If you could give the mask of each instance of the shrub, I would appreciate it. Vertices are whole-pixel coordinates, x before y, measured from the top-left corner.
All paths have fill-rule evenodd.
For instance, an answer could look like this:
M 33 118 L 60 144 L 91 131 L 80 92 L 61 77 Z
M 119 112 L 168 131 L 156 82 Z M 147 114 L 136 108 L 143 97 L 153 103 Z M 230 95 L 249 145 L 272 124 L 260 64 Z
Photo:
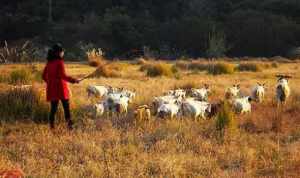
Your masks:
M 19 84 L 27 84 L 31 82 L 32 82 L 33 78 L 34 77 L 32 72 L 30 70 L 23 68 L 19 69 L 18 69 L 11 72 L 9 78 L 9 83 L 12 84 L 16 85 Z
M 165 76 L 170 77 L 174 76 L 174 74 L 178 72 L 177 68 L 174 66 L 168 64 L 162 63 L 156 63 L 158 64 L 153 64 L 147 67 L 146 70 L 147 72 L 147 76 L 154 77 L 161 76 Z
M 190 63 L 189 68 L 190 70 L 194 70 L 205 71 L 209 69 L 209 65 L 206 63 L 201 62 L 197 61 L 192 61 L 194 62 Z
M 94 49 L 89 50 L 86 52 L 88 60 L 90 66 L 95 67 L 97 67 L 101 65 L 104 65 L 106 62 L 103 56 L 104 54 L 102 50 L 100 48 L 98 49 L 92 48 Z
M 136 60 L 136 64 L 141 65 L 143 65 L 147 63 L 147 59 L 146 61 L 145 59 L 141 57 Z
M 177 61 L 175 65 L 176 67 L 182 70 L 188 70 L 190 66 L 190 63 L 189 62 L 180 60 L 181 61 Z
M 217 63 L 209 65 L 208 69 L 208 73 L 211 74 L 215 75 L 226 74 L 232 74 L 234 73 L 234 69 L 235 69 L 233 64 L 226 63 L 224 62 L 219 62 L 221 63 Z
M 35 121 L 42 121 L 47 120 L 48 107 L 46 103 L 42 97 L 41 94 L 37 88 L 33 87 L 29 88 L 18 88 L 0 91 L 0 114 L 3 119 L 11 120 L 12 119 L 32 119 Z
M 0 83 L 8 83 L 9 81 L 9 76 L 5 74 L 1 74 L 0 77 Z
M 36 49 L 30 41 L 27 41 L 21 44 L 17 44 L 16 46 L 10 47 L 7 42 L 5 40 L 4 47 L 0 48 L 0 63 L 7 63 L 9 62 L 14 63 L 27 62 L 31 62 L 35 60 L 35 55 Z
M 257 72 L 261 72 L 262 70 L 262 65 L 257 63 L 242 63 L 238 65 L 236 69 L 239 71 L 246 71 Z
M 92 77 L 101 77 L 114 78 L 121 77 L 121 75 L 119 71 L 114 69 L 110 67 L 108 66 L 110 65 L 99 65 L 97 69 Z
M 118 62 L 117 63 L 115 62 L 113 63 L 111 63 L 107 65 L 108 68 L 112 70 L 122 71 L 127 69 L 130 65 L 131 64 Z
M 89 60 L 89 65 L 92 67 L 97 67 L 102 64 L 101 63 L 100 61 L 93 60 Z
M 226 102 L 224 102 L 222 107 L 220 111 L 217 116 L 216 121 L 216 129 L 219 134 L 219 136 L 223 137 L 225 133 L 226 130 L 231 134 L 235 132 L 237 129 L 237 124 L 235 118 L 235 116 L 230 107 L 228 103 Z
M 279 66 L 280 65 L 276 62 L 272 62 L 271 66 L 273 67 L 271 68 L 278 68 Z
M 139 70 L 142 72 L 148 71 L 149 69 L 153 67 L 153 64 L 149 63 L 145 63 L 147 64 L 142 65 Z

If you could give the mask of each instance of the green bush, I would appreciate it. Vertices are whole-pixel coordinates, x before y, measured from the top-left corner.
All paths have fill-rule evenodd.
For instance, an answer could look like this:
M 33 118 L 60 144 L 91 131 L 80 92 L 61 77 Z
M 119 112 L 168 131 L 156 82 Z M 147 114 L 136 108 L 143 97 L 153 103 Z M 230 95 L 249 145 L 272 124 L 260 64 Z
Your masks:
M 38 89 L 34 87 L 27 88 L 23 88 L 19 87 L 21 88 L 13 88 L 8 90 L 4 90 L 0 91 L 0 114 L 2 118 L 2 119 L 9 120 L 26 119 L 31 119 L 35 121 L 46 121 L 47 119 L 48 110 L 48 106 Z
M 234 65 L 232 64 L 227 63 L 223 62 L 219 62 L 221 63 L 217 63 L 209 65 L 208 69 L 208 73 L 213 75 L 228 74 L 233 74 L 235 69 Z

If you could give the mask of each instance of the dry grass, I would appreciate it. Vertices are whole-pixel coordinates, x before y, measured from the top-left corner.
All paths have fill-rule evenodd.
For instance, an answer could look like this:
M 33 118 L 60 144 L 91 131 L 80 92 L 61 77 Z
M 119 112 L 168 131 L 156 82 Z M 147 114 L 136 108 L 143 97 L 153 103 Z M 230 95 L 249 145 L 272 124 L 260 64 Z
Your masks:
M 34 123 L 18 114 L 15 122 L 5 122 L 1 113 L 0 132 L 0 171 L 14 169 L 20 167 L 27 177 L 141 177 L 298 177 L 300 173 L 300 122 L 299 93 L 295 92 L 299 89 L 300 79 L 300 73 L 296 67 L 298 63 L 279 64 L 278 68 L 268 68 L 259 73 L 245 72 L 216 76 L 203 73 L 195 74 L 183 74 L 180 80 L 166 77 L 149 78 L 145 76 L 144 72 L 139 71 L 139 66 L 122 64 L 118 62 L 116 66 L 123 66 L 124 74 L 123 78 L 96 78 L 88 79 L 77 85 L 71 85 L 73 110 L 73 118 L 75 122 L 75 128 L 73 132 L 69 132 L 61 125 L 65 124 L 63 120 L 58 120 L 58 128 L 55 132 L 51 132 L 47 125 Z M 149 104 L 154 96 L 159 96 L 165 91 L 176 86 L 183 88 L 198 87 L 208 82 L 216 92 L 208 99 L 211 103 L 223 98 L 225 88 L 235 83 L 240 83 L 244 93 L 249 93 L 251 88 L 257 82 L 264 82 L 268 83 L 266 99 L 262 104 L 253 103 L 252 113 L 235 117 L 238 131 L 231 134 L 225 133 L 224 138 L 221 143 L 216 128 L 216 118 L 197 121 L 190 118 L 160 120 L 153 116 L 152 121 L 135 126 L 133 116 L 134 105 Z M 131 89 L 136 89 L 137 97 L 130 107 L 128 117 L 119 119 L 115 118 L 101 118 L 94 121 L 84 109 L 90 102 L 86 99 L 85 90 L 88 84 L 100 84 Z M 294 73 L 294 78 L 289 81 L 293 94 L 284 108 L 278 112 L 274 98 L 276 79 L 274 74 L 287 72 Z M 79 64 L 66 64 L 67 72 L 73 76 L 89 73 L 95 69 Z M 1 73 L 9 73 L 21 66 L 14 65 L 0 66 Z M 8 84 L 0 83 L 1 94 L 8 89 Z M 274 128 L 274 123 L 279 118 L 281 122 Z M 37 84 L 37 88 L 42 90 L 45 85 Z M 40 70 L 44 65 L 37 64 Z M 7 109 L 14 109 L 10 105 Z M 134 80 L 129 76 L 135 76 Z
M 2 120 L 7 120 L 30 119 L 30 118 L 34 120 L 35 121 L 47 121 L 47 118 L 48 108 L 41 94 L 41 91 L 35 86 L 28 88 L 12 88 L 4 90 L 1 90 L 0 95 L 0 100 L 1 104 L 0 111 L 0 115 L 2 116 Z
M 32 81 L 33 77 L 31 71 L 24 68 L 16 70 L 15 70 L 10 73 L 9 82 L 11 84 L 28 84 Z
M 180 85 L 175 85 L 173 89 L 180 89 L 189 90 L 193 88 L 199 88 L 199 85 L 195 82 L 186 82 L 188 83 L 178 84 Z
M 42 71 L 40 70 L 35 69 L 35 67 L 33 66 L 27 65 L 25 66 L 19 67 L 10 71 L 10 72 L 5 73 L 1 74 L 0 78 L 0 82 L 3 83 L 7 83 L 13 85 L 20 85 L 31 84 L 34 82 L 41 82 L 42 80 Z

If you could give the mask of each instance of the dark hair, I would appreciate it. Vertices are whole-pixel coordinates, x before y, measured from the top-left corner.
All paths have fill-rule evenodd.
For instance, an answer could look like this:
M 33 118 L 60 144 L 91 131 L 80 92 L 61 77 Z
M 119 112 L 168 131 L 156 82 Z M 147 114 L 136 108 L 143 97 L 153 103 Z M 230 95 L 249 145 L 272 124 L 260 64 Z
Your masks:
M 60 52 L 64 51 L 64 50 L 61 45 L 61 44 L 58 43 L 54 45 L 53 44 L 52 49 L 51 47 L 48 51 L 47 58 L 47 60 L 50 61 L 57 59 L 61 59 L 61 57 L 59 55 Z

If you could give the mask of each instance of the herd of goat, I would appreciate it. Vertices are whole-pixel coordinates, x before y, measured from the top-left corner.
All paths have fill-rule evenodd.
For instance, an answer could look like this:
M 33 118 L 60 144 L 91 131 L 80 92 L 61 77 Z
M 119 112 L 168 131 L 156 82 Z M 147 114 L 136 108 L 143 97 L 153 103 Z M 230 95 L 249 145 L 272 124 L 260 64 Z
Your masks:
M 204 85 L 204 87 L 199 89 L 194 89 L 194 88 L 186 90 L 182 89 L 176 89 L 165 92 L 163 96 L 154 97 L 151 106 L 145 105 L 137 107 L 133 114 L 139 119 L 150 118 L 152 114 L 160 118 L 170 117 L 171 118 L 182 116 L 187 116 L 195 119 L 200 118 L 210 118 L 216 115 L 220 109 L 222 105 L 221 103 L 208 103 L 208 96 L 211 91 L 209 85 Z M 119 88 L 115 88 L 108 86 L 89 85 L 87 88 L 87 93 L 89 97 L 94 97 L 99 99 L 96 104 L 93 104 L 93 110 L 96 118 L 97 118 L 105 114 L 111 115 L 115 113 L 119 116 L 128 114 L 128 105 L 133 102 L 136 96 L 136 92 Z M 254 101 L 260 103 L 264 100 L 266 85 L 258 83 L 253 89 L 250 96 L 242 96 L 239 85 L 234 85 L 226 89 L 225 94 L 225 98 L 231 105 L 235 113 L 240 114 L 251 112 L 251 102 Z M 279 75 L 276 87 L 276 98 L 279 103 L 285 103 L 290 94 L 290 89 L 288 83 L 290 76 Z

